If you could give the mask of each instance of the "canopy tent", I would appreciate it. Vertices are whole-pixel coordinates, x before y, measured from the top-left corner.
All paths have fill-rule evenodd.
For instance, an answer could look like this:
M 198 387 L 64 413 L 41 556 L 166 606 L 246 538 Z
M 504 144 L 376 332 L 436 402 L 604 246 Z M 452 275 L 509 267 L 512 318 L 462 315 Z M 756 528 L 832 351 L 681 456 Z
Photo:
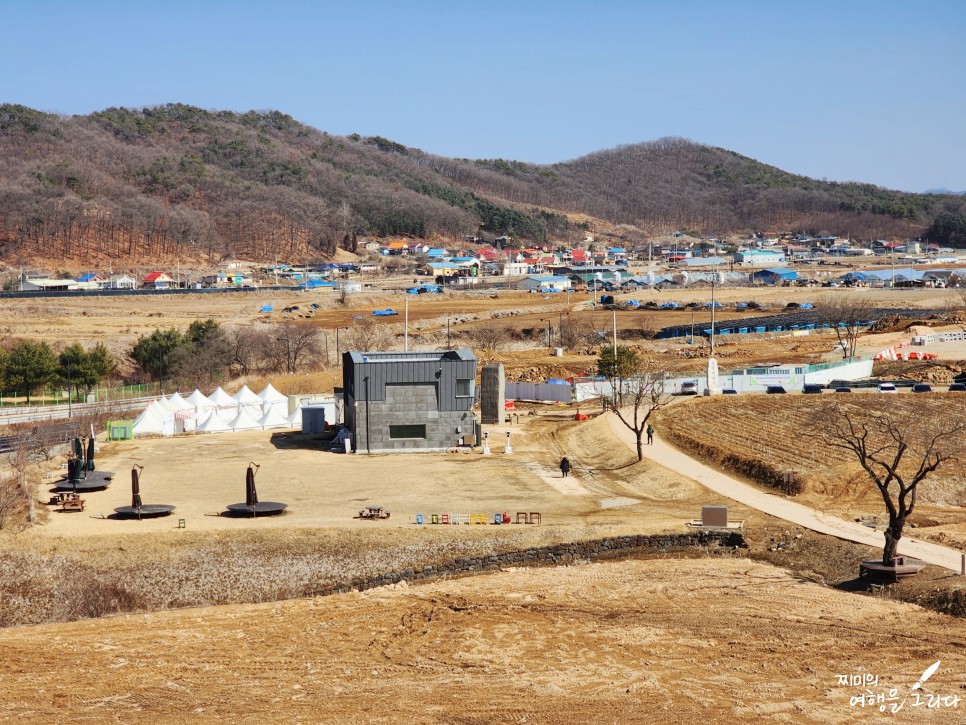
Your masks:
M 289 428 L 289 422 L 282 409 L 275 405 L 267 405 L 267 411 L 258 421 L 261 428 L 266 430 L 272 428 Z
M 259 422 L 253 418 L 246 407 L 240 407 L 236 416 L 228 425 L 234 431 L 261 429 Z
M 263 402 L 262 411 L 267 415 L 274 407 L 284 417 L 288 415 L 288 397 L 276 390 L 270 382 L 258 395 L 259 399 Z
M 192 432 L 196 427 L 198 420 L 198 414 L 194 408 L 179 411 L 174 414 L 175 426 L 176 432 Z
M 170 399 L 163 397 L 158 398 L 154 403 L 172 414 L 177 411 L 182 410 L 175 404 L 168 400 Z
M 197 425 L 195 429 L 195 433 L 215 433 L 232 431 L 230 427 L 223 419 L 216 410 L 211 410 L 203 422 Z
M 228 394 L 219 386 L 209 398 L 210 401 L 216 406 L 220 408 L 229 408 L 236 407 L 238 403 L 233 397 Z
M 218 406 L 213 402 L 198 389 L 196 389 L 185 401 L 196 408 L 199 412 L 203 410 L 208 410 Z
M 288 423 L 288 427 L 295 429 L 301 430 L 302 426 L 302 410 L 301 406 L 297 406 L 287 418 Z
M 256 407 L 256 406 L 260 408 L 263 402 L 261 398 L 252 391 L 247 385 L 247 384 L 235 394 L 234 399 L 239 405 Z
M 219 386 L 209 398 L 211 402 L 215 405 L 219 414 L 226 423 L 232 421 L 238 412 L 238 403 L 233 397 L 229 395 Z
M 196 407 L 186 400 L 177 392 L 176 392 L 167 399 L 170 405 L 175 406 L 176 410 L 186 411 Z
M 135 437 L 150 435 L 171 436 L 175 431 L 175 420 L 173 414 L 158 405 L 154 400 L 138 417 L 132 425 L 132 432 Z

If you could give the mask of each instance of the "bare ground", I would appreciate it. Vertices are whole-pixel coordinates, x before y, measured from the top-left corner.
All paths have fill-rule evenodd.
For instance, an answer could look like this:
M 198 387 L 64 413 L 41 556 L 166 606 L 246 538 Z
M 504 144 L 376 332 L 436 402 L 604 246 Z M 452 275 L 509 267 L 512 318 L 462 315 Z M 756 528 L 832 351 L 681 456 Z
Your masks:
M 896 716 L 849 705 L 862 688 L 839 684 L 838 674 L 878 674 L 877 692 L 894 686 L 904 697 L 921 672 L 937 659 L 943 664 L 925 688 L 932 694 L 958 695 L 966 688 L 966 625 L 907 604 L 856 596 L 798 579 L 775 567 L 746 560 L 632 560 L 549 569 L 516 569 L 492 575 L 316 599 L 131 616 L 0 632 L 0 718 L 26 722 L 163 722 L 175 720 L 249 722 L 596 723 L 765 722 L 824 723 L 875 722 L 962 722 L 962 706 L 929 711 L 908 704 Z

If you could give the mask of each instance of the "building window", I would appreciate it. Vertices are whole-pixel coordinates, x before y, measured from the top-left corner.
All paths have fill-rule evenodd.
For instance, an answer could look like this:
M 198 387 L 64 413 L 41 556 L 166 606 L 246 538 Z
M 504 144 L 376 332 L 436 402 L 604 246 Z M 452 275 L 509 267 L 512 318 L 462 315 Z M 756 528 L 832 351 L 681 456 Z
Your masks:
M 389 433 L 390 439 L 426 439 L 426 424 L 421 425 L 389 425 Z
M 475 379 L 456 379 L 456 386 L 455 395 L 458 397 L 474 397 L 474 387 Z

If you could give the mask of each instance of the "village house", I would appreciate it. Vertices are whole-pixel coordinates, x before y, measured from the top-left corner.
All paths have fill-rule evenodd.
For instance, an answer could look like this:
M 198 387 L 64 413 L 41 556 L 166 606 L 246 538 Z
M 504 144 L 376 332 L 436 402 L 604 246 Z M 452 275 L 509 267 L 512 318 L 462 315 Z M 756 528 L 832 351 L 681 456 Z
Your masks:
M 152 272 L 145 276 L 142 281 L 142 288 L 147 289 L 168 289 L 172 288 L 173 278 L 165 272 Z

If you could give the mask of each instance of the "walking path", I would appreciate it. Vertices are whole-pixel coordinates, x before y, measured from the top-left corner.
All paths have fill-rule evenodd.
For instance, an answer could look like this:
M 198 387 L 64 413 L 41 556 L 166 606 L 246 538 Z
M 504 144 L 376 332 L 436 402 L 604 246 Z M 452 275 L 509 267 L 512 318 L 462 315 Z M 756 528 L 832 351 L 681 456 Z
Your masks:
M 884 534 L 857 523 L 848 521 L 819 511 L 774 494 L 764 492 L 705 465 L 656 437 L 653 445 L 644 447 L 644 456 L 665 467 L 698 482 L 707 488 L 767 514 L 821 533 L 882 549 L 884 545 Z M 961 573 L 963 552 L 943 546 L 904 537 L 899 542 L 898 553 Z M 636 453 L 635 435 L 611 413 L 606 413 L 609 424 L 614 435 Z

